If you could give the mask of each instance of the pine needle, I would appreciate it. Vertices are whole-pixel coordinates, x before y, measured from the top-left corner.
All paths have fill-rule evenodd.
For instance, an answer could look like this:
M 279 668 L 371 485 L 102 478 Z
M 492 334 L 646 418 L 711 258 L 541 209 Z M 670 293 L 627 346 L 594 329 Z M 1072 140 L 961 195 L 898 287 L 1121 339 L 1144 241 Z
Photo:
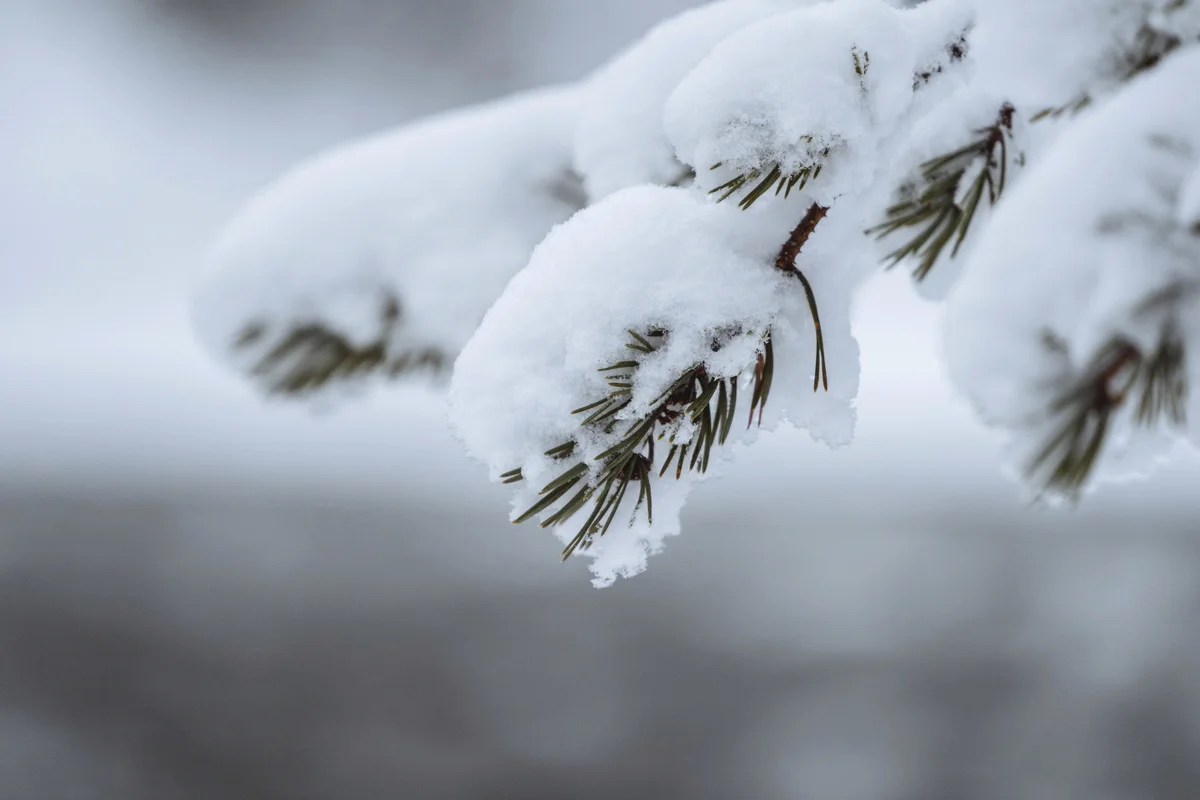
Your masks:
M 909 231 L 909 239 L 884 257 L 889 267 L 911 258 L 917 260 L 912 274 L 918 282 L 928 276 L 953 240 L 949 258 L 955 258 L 965 242 L 986 190 L 989 207 L 998 203 L 1006 187 L 1009 155 L 1008 140 L 1012 133 L 1014 108 L 1006 104 L 1001 110 L 995 123 L 976 132 L 978 138 L 963 147 L 923 163 L 916 183 L 902 188 L 900 200 L 887 209 L 884 222 L 867 230 L 867 234 L 883 239 L 903 231 Z M 966 187 L 962 185 L 969 171 L 982 161 L 981 167 Z

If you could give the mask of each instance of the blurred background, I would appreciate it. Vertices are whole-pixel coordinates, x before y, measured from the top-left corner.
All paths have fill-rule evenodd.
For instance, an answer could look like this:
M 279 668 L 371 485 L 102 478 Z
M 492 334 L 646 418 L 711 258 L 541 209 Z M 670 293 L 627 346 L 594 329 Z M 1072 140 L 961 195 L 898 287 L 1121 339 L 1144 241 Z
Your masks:
M 951 394 L 938 364 L 937 308 L 914 300 L 902 274 L 886 275 L 866 290 L 856 311 L 865 364 L 857 444 L 832 453 L 794 432 L 766 437 L 692 499 L 683 530 L 642 576 L 596 592 L 581 561 L 558 565 L 556 540 L 534 527 L 508 525 L 505 496 L 445 433 L 439 396 L 416 389 L 390 389 L 328 415 L 264 401 L 199 351 L 188 329 L 187 292 L 211 239 L 249 194 L 315 150 L 428 113 L 548 82 L 577 79 L 686 0 L 440 0 L 0 0 L 0 799 L 33 800 L 468 798 L 799 798 L 819 800 L 1159 800 L 1200 797 L 1200 464 L 1183 454 L 1150 482 L 1115 486 L 1073 511 L 1029 509 L 996 468 L 996 443 Z

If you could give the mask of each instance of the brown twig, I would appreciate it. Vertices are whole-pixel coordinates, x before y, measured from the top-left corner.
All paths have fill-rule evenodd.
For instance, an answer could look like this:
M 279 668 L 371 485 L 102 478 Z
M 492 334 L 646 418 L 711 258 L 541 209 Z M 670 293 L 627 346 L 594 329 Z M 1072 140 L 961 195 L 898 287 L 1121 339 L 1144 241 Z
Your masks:
M 775 262 L 776 268 L 798 278 L 803 285 L 814 323 L 816 342 L 816 357 L 814 375 L 814 392 L 823 387 L 828 392 L 828 373 L 825 358 L 823 336 L 815 294 L 811 285 L 802 271 L 795 266 L 795 262 L 802 249 L 828 211 L 828 207 L 813 203 L 799 223 L 782 246 Z
M 1106 408 L 1115 408 L 1123 403 L 1129 386 L 1116 391 L 1112 385 L 1115 378 L 1129 367 L 1138 365 L 1142 359 L 1141 353 L 1136 347 L 1128 343 L 1122 343 L 1115 351 L 1111 361 L 1099 371 L 1094 380 L 1093 389 L 1097 405 Z

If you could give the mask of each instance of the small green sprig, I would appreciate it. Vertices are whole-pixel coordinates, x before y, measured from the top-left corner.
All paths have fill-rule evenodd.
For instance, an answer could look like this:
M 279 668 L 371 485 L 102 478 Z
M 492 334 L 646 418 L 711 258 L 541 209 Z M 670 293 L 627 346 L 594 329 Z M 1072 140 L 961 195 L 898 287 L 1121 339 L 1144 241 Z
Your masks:
M 851 49 L 851 53 L 855 72 L 859 80 L 860 89 L 864 96 L 868 93 L 867 81 L 867 77 L 870 67 L 870 62 L 869 51 L 865 51 L 860 52 L 856 44 Z
M 1077 496 L 1093 471 L 1107 438 L 1113 416 L 1132 397 L 1137 399 L 1132 418 L 1140 427 L 1151 428 L 1166 420 L 1171 426 L 1182 427 L 1186 422 L 1186 400 L 1188 392 L 1183 341 L 1169 329 L 1155 351 L 1146 356 L 1131 342 L 1122 338 L 1113 339 L 1098 353 L 1087 369 L 1056 398 L 1049 408 L 1050 435 L 1026 466 L 1026 477 L 1047 491 L 1071 497 Z
M 1087 94 L 1081 94 L 1072 100 L 1058 106 L 1054 106 L 1041 109 L 1030 117 L 1030 123 L 1036 123 L 1048 119 L 1056 120 L 1066 116 L 1074 116 L 1091 106 L 1094 100 Z
M 782 194 L 786 200 L 793 190 L 802 191 L 810 181 L 818 178 L 823 168 L 823 161 L 828 158 L 830 150 L 827 146 L 818 150 L 814 159 L 809 163 L 797 169 L 785 169 L 779 162 L 753 168 L 739 174 L 707 193 L 711 195 L 718 195 L 716 202 L 723 202 L 738 193 L 747 186 L 753 186 L 738 202 L 739 208 L 746 210 L 773 188 L 776 196 Z M 813 137 L 805 135 L 799 141 L 812 149 L 814 142 Z M 723 161 L 710 166 L 710 171 L 723 167 Z
M 777 197 L 781 192 L 786 200 L 792 191 L 803 191 L 809 182 L 818 178 L 830 153 L 830 147 L 821 147 L 809 163 L 797 169 L 785 169 L 780 162 L 768 163 L 737 174 L 731 179 L 709 191 L 710 195 L 718 195 L 717 202 L 723 202 L 749 186 L 753 187 L 738 201 L 738 206 L 744 210 L 748 209 L 763 196 L 773 188 Z M 863 93 L 867 91 L 866 80 L 870 67 L 870 53 L 853 45 L 850 51 L 855 73 L 858 77 Z M 810 134 L 799 138 L 799 143 L 807 146 L 810 152 L 814 150 L 814 139 Z M 710 166 L 710 171 L 723 167 L 723 161 Z
M 887 209 L 885 222 L 867 230 L 867 234 L 882 239 L 901 231 L 912 231 L 911 238 L 884 258 L 890 268 L 911 256 L 918 260 L 913 276 L 919 281 L 928 275 L 952 241 L 950 257 L 955 257 L 964 242 L 982 199 L 986 196 L 990 206 L 997 202 L 1005 190 L 1009 157 L 1008 143 L 1013 127 L 1014 107 L 1005 104 L 994 124 L 977 131 L 977 138 L 962 148 L 922 163 L 917 181 L 901 189 L 901 200 Z M 980 168 L 960 200 L 961 184 L 969 170 L 981 161 Z
M 390 349 L 388 341 L 400 317 L 399 302 L 387 297 L 381 312 L 381 334 L 375 341 L 364 345 L 355 344 L 341 333 L 318 323 L 302 324 L 286 330 L 252 365 L 251 374 L 271 395 L 303 396 L 317 392 L 336 382 L 378 373 L 394 378 L 421 371 L 436 374 L 444 373 L 448 360 L 441 350 L 431 347 L 419 347 L 397 353 Z M 243 327 L 233 344 L 236 350 L 245 351 L 262 344 L 270 332 L 266 323 L 254 322 Z
M 736 414 L 741 373 L 730 377 L 712 376 L 702 361 L 690 367 L 631 421 L 621 414 L 631 405 L 635 376 L 644 359 L 657 351 L 669 335 L 667 330 L 653 329 L 640 333 L 631 329 L 625 347 L 634 354 L 600 369 L 610 390 L 601 398 L 571 412 L 582 417 L 580 428 L 610 436 L 624 423 L 617 443 L 592 459 L 592 464 L 577 456 L 581 448 L 575 438 L 544 451 L 547 458 L 572 463 L 539 492 L 540 499 L 513 521 L 520 524 L 548 511 L 552 513 L 540 523 L 544 528 L 563 524 L 591 503 L 590 515 L 562 552 L 563 560 L 605 534 L 613 523 L 630 486 L 636 481 L 640 489 L 632 515 L 645 505 L 648 523 L 653 520 L 651 475 L 656 465 L 656 446 L 670 446 L 657 477 L 664 478 L 673 465 L 677 481 L 685 470 L 707 472 L 713 446 L 726 444 Z M 774 267 L 801 282 L 812 313 L 816 338 L 816 357 L 813 390 L 829 389 L 823 337 L 814 289 L 795 263 L 802 249 L 830 209 L 814 202 L 781 246 Z M 747 427 L 753 426 L 756 413 L 760 424 L 771 390 L 776 363 L 770 327 L 759 334 L 760 344 L 753 367 L 752 390 Z M 756 334 L 737 325 L 713 334 L 711 351 L 718 352 L 735 337 Z M 499 475 L 504 484 L 516 483 L 525 480 L 521 467 Z M 686 424 L 693 435 L 685 442 L 677 439 Z
M 687 369 L 640 414 L 631 420 L 618 416 L 632 401 L 633 380 L 643 358 L 659 349 L 669 333 L 656 329 L 643 334 L 630 330 L 626 348 L 638 354 L 600 369 L 610 390 L 604 397 L 571 413 L 581 417 L 580 427 L 610 435 L 620 431 L 617 442 L 589 461 L 577 457 L 581 448 L 574 439 L 546 451 L 548 458 L 573 462 L 539 492 L 539 500 L 513 521 L 518 525 L 554 508 L 540 526 L 546 528 L 564 524 L 591 503 L 591 512 L 561 555 L 564 560 L 577 550 L 588 548 L 597 536 L 603 536 L 612 525 L 631 485 L 639 486 L 633 516 L 644 506 L 648 522 L 653 520 L 652 476 L 656 468 L 660 479 L 673 470 L 678 481 L 685 471 L 707 472 L 713 445 L 724 445 L 732 429 L 737 406 L 740 375 L 727 378 L 712 376 L 701 362 Z M 762 346 L 754 368 L 749 427 L 757 411 L 760 419 L 769 395 L 774 371 L 774 355 L 769 330 L 762 335 Z M 521 468 L 500 475 L 501 482 L 514 483 L 525 480 Z M 676 441 L 686 424 L 694 433 L 688 442 Z M 656 464 L 656 449 L 669 448 L 660 467 Z M 714 336 L 713 348 L 719 351 L 723 338 Z M 748 334 L 736 330 L 726 336 Z

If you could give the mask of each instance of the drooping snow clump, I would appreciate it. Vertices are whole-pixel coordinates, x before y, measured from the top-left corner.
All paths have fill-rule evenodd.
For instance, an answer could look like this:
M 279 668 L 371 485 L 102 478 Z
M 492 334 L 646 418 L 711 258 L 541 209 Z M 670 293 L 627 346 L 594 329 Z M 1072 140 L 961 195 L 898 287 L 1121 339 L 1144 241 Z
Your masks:
M 206 346 L 274 391 L 299 395 L 345 384 L 345 378 L 410 371 L 445 372 L 507 280 L 525 264 L 532 249 L 552 226 L 566 219 L 583 204 L 582 192 L 570 169 L 570 144 L 578 107 L 578 89 L 569 87 L 534 92 L 438 117 L 342 147 L 295 168 L 251 202 L 219 239 L 195 302 L 195 323 Z
M 1064 133 L 998 211 L 950 299 L 946 327 L 946 354 L 952 377 L 986 422 L 1010 430 L 1015 471 L 1037 466 L 1037 473 L 1052 469 L 1060 456 L 1054 450 L 1037 462 L 1049 440 L 1071 429 L 1082 409 L 1066 401 L 1081 392 L 1122 393 L 1138 396 L 1151 367 L 1147 357 L 1162 352 L 1166 358 L 1185 341 L 1196 341 L 1200 259 L 1195 184 L 1200 158 L 1200 99 L 1191 89 L 1200 73 L 1200 50 L 1192 47 L 1131 84 L 1112 99 L 1086 112 Z M 1107 418 L 1102 396 L 1081 430 L 1078 446 L 1086 447 L 1098 425 L 1105 425 L 1114 444 L 1139 437 L 1140 401 L 1127 404 Z M 1116 477 L 1147 467 L 1143 459 L 1107 464 L 1122 450 L 1109 447 L 1098 466 Z M 1164 362 L 1160 368 L 1176 369 L 1186 384 L 1198 385 L 1194 368 Z M 1136 449 L 1140 455 L 1161 453 L 1160 448 Z M 1056 450 L 1065 450 L 1072 442 L 1064 438 Z

